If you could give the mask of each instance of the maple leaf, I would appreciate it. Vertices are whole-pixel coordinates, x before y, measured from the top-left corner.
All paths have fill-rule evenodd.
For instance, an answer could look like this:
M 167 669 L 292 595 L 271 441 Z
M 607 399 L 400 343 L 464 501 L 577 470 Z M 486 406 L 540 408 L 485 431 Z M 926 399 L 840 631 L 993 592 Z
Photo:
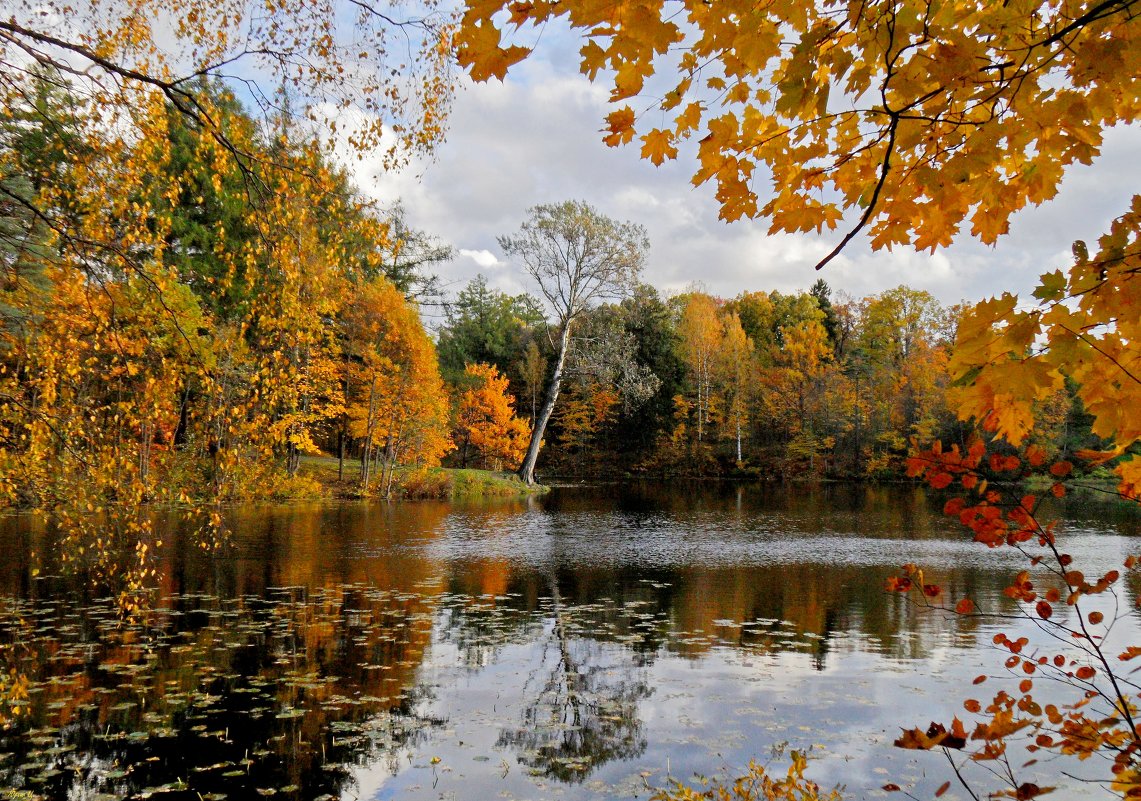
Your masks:
M 606 64 L 607 56 L 607 52 L 593 40 L 589 40 L 580 50 L 581 61 L 580 66 L 581 72 L 593 81 L 597 76 L 598 71 Z
M 481 24 L 464 26 L 456 38 L 457 56 L 461 64 L 467 64 L 474 79 L 483 81 L 493 77 L 503 80 L 509 67 L 523 59 L 530 53 L 530 49 L 514 45 L 504 48 L 500 47 L 501 32 L 488 21 Z
M 1040 286 L 1034 291 L 1033 296 L 1044 301 L 1051 301 L 1059 299 L 1063 296 L 1067 287 L 1067 279 L 1059 269 L 1053 272 L 1044 274 L 1040 277 Z
M 675 159 L 679 151 L 673 143 L 673 136 L 670 132 L 659 129 L 654 129 L 641 137 L 643 142 L 642 157 L 647 158 L 656 166 L 660 166 L 665 161 Z
M 629 105 L 608 114 L 606 118 L 608 134 L 603 141 L 609 146 L 615 146 L 631 141 L 635 133 L 634 129 L 635 115 L 633 109 Z

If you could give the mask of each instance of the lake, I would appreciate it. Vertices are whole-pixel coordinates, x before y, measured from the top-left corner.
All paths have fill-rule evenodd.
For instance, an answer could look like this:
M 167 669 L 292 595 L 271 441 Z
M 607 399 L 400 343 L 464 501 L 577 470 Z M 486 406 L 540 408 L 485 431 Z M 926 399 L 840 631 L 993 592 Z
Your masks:
M 135 619 L 123 621 L 114 605 L 55 568 L 52 534 L 25 517 L 9 518 L 0 533 L 0 635 L 11 668 L 30 677 L 29 701 L 0 746 L 0 798 L 137 799 L 608 799 L 646 798 L 673 778 L 733 775 L 752 758 L 783 767 L 780 749 L 810 750 L 809 775 L 824 786 L 842 785 L 848 798 L 901 797 L 880 789 L 892 781 L 928 798 L 951 774 L 943 755 L 895 749 L 900 729 L 961 716 L 978 674 L 1009 682 L 989 623 L 941 616 L 883 591 L 884 580 L 906 562 L 920 563 L 954 598 L 967 594 L 986 609 L 1014 610 L 1003 591 L 1020 560 L 975 544 L 941 514 L 942 500 L 912 487 L 640 483 L 557 488 L 546 498 L 506 502 L 260 506 L 231 509 L 232 547 L 203 552 L 175 522 L 157 550 L 154 604 Z M 1072 502 L 1059 508 L 1067 549 L 1090 575 L 1116 566 L 1137 547 L 1140 523 L 1131 510 Z M 1138 588 L 1126 583 L 1120 603 L 1132 604 Z M 44 560 L 41 575 L 32 577 L 33 558 Z M 944 798 L 967 797 L 954 787 Z

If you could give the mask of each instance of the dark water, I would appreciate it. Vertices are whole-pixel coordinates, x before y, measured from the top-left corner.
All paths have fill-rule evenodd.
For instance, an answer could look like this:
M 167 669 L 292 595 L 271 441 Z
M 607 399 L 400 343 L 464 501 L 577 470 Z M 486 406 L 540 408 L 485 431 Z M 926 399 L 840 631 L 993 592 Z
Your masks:
M 928 795 L 950 775 L 942 757 L 893 749 L 900 728 L 959 716 L 976 674 L 1003 675 L 990 626 L 927 613 L 882 590 L 884 579 L 906 561 L 924 564 L 932 580 L 991 609 L 1012 610 L 1002 591 L 1019 560 L 970 543 L 920 489 L 676 484 L 561 488 L 541 501 L 456 507 L 435 503 L 241 508 L 233 511 L 234 549 L 206 554 L 173 524 L 158 554 L 153 610 L 124 622 L 111 603 L 53 569 L 53 537 L 29 521 L 11 518 L 0 536 L 0 634 L 9 669 L 30 678 L 29 700 L 0 743 L 0 798 L 137 799 L 604 799 L 645 798 L 670 778 L 727 774 L 783 745 L 813 752 L 810 774 L 823 785 L 843 784 L 850 798 L 878 797 L 891 781 Z M 1063 514 L 1067 548 L 1090 575 L 1116 566 L 1138 545 L 1136 516 L 1072 503 Z M 33 551 L 45 569 L 32 578 Z

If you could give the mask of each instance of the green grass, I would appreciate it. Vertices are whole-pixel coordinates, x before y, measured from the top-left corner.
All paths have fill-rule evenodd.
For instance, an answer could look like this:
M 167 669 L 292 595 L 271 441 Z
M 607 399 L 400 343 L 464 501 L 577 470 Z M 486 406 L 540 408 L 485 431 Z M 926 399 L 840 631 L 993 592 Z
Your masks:
M 527 486 L 513 473 L 471 469 L 460 469 L 434 468 L 447 472 L 452 479 L 452 497 L 503 497 L 538 494 L 549 490 L 539 485 Z
M 435 498 L 440 499 L 466 499 L 520 497 L 546 492 L 547 488 L 538 485 L 529 487 L 512 473 L 472 469 L 444 468 L 419 468 L 403 467 L 397 469 L 394 488 L 394 497 L 417 499 Z M 359 463 L 355 460 L 345 460 L 344 481 L 338 480 L 338 461 L 335 457 L 308 455 L 301 458 L 300 475 L 318 481 L 330 497 L 359 497 Z M 379 492 L 378 487 L 374 484 L 373 493 Z

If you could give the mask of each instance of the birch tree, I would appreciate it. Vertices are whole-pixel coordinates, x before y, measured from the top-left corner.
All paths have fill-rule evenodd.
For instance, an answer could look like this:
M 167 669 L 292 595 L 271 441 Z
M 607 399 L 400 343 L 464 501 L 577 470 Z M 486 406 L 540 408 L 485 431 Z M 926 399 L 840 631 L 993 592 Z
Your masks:
M 519 471 L 520 478 L 528 484 L 534 484 L 534 470 L 546 427 L 555 408 L 563 378 L 567 355 L 575 324 L 587 310 L 597 303 L 619 300 L 633 288 L 643 265 L 649 245 L 645 229 L 635 223 L 615 221 L 580 200 L 531 207 L 528 218 L 515 235 L 499 237 L 499 245 L 509 258 L 518 259 L 554 315 L 553 327 L 555 363 L 544 394 L 544 402 L 535 422 L 526 456 Z

